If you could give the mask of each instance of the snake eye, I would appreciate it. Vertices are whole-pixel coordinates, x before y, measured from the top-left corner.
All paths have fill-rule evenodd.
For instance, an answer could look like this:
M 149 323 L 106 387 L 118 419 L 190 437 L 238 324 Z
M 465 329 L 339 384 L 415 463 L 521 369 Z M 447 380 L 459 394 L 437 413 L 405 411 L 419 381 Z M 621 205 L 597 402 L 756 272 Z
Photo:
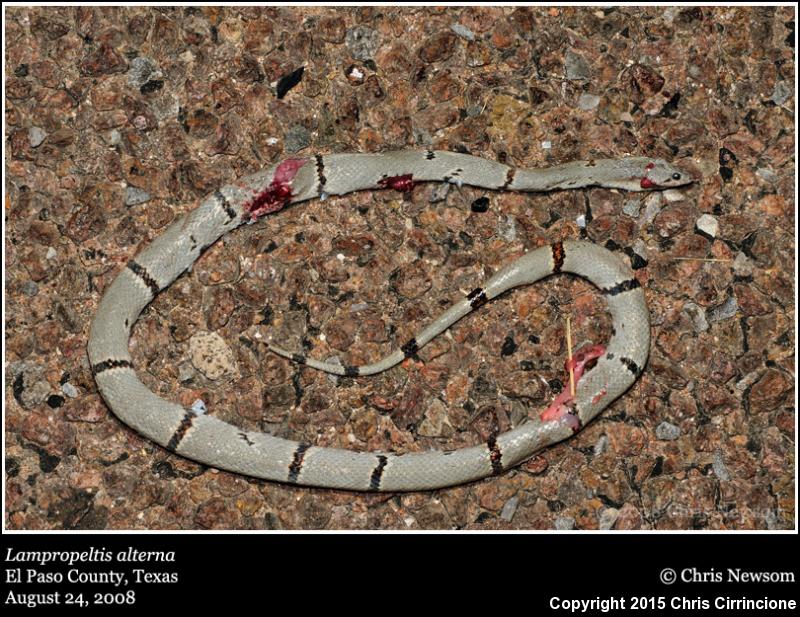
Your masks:
M 681 174 L 676 172 L 672 174 L 672 179 L 675 180 L 680 180 L 681 178 Z

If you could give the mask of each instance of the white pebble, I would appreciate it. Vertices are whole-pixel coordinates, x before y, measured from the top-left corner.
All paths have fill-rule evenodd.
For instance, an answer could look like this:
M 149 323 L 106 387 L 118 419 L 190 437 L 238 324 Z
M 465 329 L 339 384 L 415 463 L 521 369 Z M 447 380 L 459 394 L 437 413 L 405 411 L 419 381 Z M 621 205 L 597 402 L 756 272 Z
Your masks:
M 586 218 L 584 214 L 581 214 L 575 219 L 577 224 L 579 228 L 584 229 L 586 226 Z
M 541 147 L 544 149 L 551 149 L 552 147 L 552 142 L 548 140 L 541 142 Z
M 712 463 L 712 468 L 715 474 L 719 480 L 726 481 L 730 480 L 730 475 L 724 462 L 720 451 L 716 450 Z
M 747 276 L 752 275 L 754 267 L 753 261 L 746 256 L 743 252 L 739 252 L 733 262 L 733 272 L 738 276 Z
M 719 226 L 717 219 L 709 214 L 703 214 L 696 222 L 697 229 L 712 238 L 716 238 Z
M 585 93 L 580 96 L 578 103 L 578 107 L 583 110 L 590 110 L 596 108 L 599 104 L 600 100 L 600 96 Z
M 656 428 L 655 432 L 657 439 L 665 441 L 677 440 L 681 433 L 680 427 L 677 426 L 663 420 Z
M 189 352 L 192 365 L 210 380 L 216 380 L 226 376 L 238 376 L 238 370 L 233 352 L 222 337 L 215 332 L 200 331 L 193 335 L 189 341 Z
M 452 31 L 458 35 L 470 41 L 475 40 L 475 36 L 473 32 L 469 29 L 461 24 L 455 23 L 450 26 Z
M 500 514 L 500 518 L 508 522 L 512 520 L 517 509 L 519 502 L 519 498 L 515 495 L 508 500 L 504 505 Z
M 642 225 L 647 225 L 651 223 L 660 211 L 661 207 L 661 197 L 659 193 L 653 192 L 645 199 L 645 210 L 642 222 Z
M 703 332 L 708 330 L 709 326 L 706 316 L 705 309 L 692 302 L 687 302 L 684 306 L 683 312 L 691 319 L 694 328 L 696 332 Z
M 78 396 L 78 392 L 74 385 L 68 382 L 61 385 L 61 390 L 67 397 L 71 398 L 75 398 Z
M 598 456 L 602 454 L 607 450 L 609 441 L 607 435 L 601 435 L 597 441 L 594 446 L 593 451 L 594 456 Z
M 684 195 L 682 191 L 675 189 L 668 189 L 663 192 L 664 199 L 669 202 L 680 201 L 684 199 Z
M 774 171 L 768 168 L 760 168 L 755 171 L 757 176 L 764 180 L 768 182 L 774 182 L 777 180 L 777 176 Z
M 39 146 L 44 140 L 47 134 L 44 130 L 39 127 L 34 127 L 28 128 L 28 138 L 31 148 L 35 148 Z
M 46 254 L 46 258 L 47 260 L 51 260 L 55 258 L 57 254 L 57 251 L 52 247 L 48 247 L 47 253 Z
M 606 530 L 611 529 L 619 516 L 619 510 L 615 508 L 610 507 L 603 510 L 600 515 L 598 523 L 599 529 Z
M 641 201 L 638 199 L 628 199 L 623 205 L 623 213 L 632 218 L 638 217 L 641 207 Z
M 197 415 L 202 415 L 207 412 L 207 408 L 203 400 L 197 398 L 192 405 L 191 410 Z

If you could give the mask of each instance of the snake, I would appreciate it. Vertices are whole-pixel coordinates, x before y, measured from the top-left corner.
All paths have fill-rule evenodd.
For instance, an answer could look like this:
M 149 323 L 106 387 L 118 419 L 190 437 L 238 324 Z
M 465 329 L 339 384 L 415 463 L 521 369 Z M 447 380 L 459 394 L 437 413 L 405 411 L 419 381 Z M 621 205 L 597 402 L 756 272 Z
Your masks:
M 337 153 L 285 159 L 211 192 L 192 210 L 182 215 L 123 267 L 103 293 L 90 328 L 87 351 L 91 369 L 99 391 L 109 408 L 124 424 L 173 453 L 208 466 L 256 478 L 296 485 L 363 491 L 419 491 L 457 485 L 505 473 L 545 447 L 568 438 L 578 432 L 635 382 L 647 362 L 650 344 L 650 322 L 644 291 L 629 265 L 609 249 L 585 240 L 562 240 L 531 250 L 498 270 L 485 284 L 471 291 L 394 352 L 377 363 L 359 367 L 323 363 L 268 343 L 274 352 L 308 366 L 351 377 L 376 373 L 416 354 L 428 342 L 463 317 L 508 290 L 559 273 L 570 273 L 589 280 L 605 298 L 612 321 L 611 336 L 606 345 L 589 345 L 578 350 L 564 365 L 572 374 L 574 388 L 566 387 L 550 405 L 504 433 L 496 431 L 478 445 L 449 450 L 433 449 L 419 452 L 363 451 L 327 447 L 281 438 L 265 432 L 244 430 L 213 415 L 201 404 L 188 407 L 160 398 L 138 379 L 128 345 L 134 323 L 154 297 L 191 268 L 202 252 L 231 230 L 295 203 L 363 190 L 389 189 L 409 194 L 419 182 L 441 182 L 498 191 L 544 192 L 596 186 L 631 191 L 669 189 L 691 183 L 691 175 L 662 159 L 634 156 L 575 161 L 544 168 L 525 169 L 465 153 L 427 149 L 372 153 Z

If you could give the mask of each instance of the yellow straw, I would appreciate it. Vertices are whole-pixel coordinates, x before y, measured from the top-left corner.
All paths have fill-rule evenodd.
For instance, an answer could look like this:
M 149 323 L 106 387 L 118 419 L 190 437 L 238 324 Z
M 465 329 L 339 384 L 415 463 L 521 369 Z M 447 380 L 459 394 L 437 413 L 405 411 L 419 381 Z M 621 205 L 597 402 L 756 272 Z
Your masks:
M 572 349 L 571 330 L 570 317 L 571 316 L 567 315 L 566 320 L 566 326 L 568 353 L 569 368 L 570 378 L 570 388 L 571 394 L 574 399 L 575 396 L 575 390 L 574 369 L 572 361 Z
M 676 260 L 697 261 L 712 262 L 729 263 L 734 260 L 728 259 L 704 258 L 682 257 L 674 257 L 671 259 Z

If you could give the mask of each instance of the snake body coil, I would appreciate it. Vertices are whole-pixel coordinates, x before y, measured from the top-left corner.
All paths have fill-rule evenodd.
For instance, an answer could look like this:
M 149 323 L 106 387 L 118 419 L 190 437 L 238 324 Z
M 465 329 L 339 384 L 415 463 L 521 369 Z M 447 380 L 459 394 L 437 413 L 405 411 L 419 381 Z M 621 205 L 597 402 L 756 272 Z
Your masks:
M 662 160 L 637 157 L 576 162 L 544 169 L 524 170 L 464 154 L 429 150 L 368 154 L 337 154 L 287 160 L 213 192 L 194 210 L 179 218 L 121 271 L 104 294 L 91 327 L 87 351 L 98 388 L 110 408 L 123 422 L 167 449 L 207 465 L 255 477 L 297 484 L 358 490 L 393 491 L 428 489 L 463 483 L 505 471 L 530 457 L 535 451 L 573 435 L 631 386 L 646 362 L 649 350 L 649 320 L 644 294 L 629 267 L 604 248 L 584 241 L 565 241 L 534 250 L 498 271 L 484 286 L 473 291 L 385 360 L 368 367 L 334 367 L 274 348 L 277 352 L 313 366 L 348 375 L 367 374 L 388 368 L 416 350 L 472 310 L 510 288 L 536 281 L 556 272 L 570 272 L 589 279 L 605 295 L 613 321 L 613 334 L 607 346 L 578 351 L 573 362 L 577 381 L 574 399 L 567 391 L 534 420 L 491 439 L 487 443 L 450 452 L 434 451 L 404 454 L 359 452 L 314 446 L 246 430 L 158 397 L 137 378 L 128 348 L 131 328 L 146 305 L 192 265 L 205 248 L 239 225 L 296 202 L 366 189 L 391 188 L 408 192 L 416 182 L 441 181 L 499 190 L 542 191 L 598 186 L 637 191 L 681 186 L 692 178 Z M 592 359 L 597 363 L 589 369 L 584 365 Z

